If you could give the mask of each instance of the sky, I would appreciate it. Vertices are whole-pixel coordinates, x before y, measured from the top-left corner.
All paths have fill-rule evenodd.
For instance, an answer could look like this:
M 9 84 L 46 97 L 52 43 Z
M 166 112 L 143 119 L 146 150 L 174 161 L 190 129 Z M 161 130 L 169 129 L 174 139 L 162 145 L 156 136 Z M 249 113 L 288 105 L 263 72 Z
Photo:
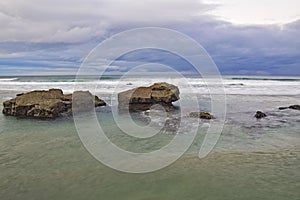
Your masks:
M 74 0 L 0 0 L 0 75 L 54 75 L 75 74 L 86 56 L 100 43 L 113 35 L 132 28 L 151 27 L 159 27 L 173 29 L 189 36 L 203 46 L 214 61 L 222 74 L 227 75 L 287 75 L 300 76 L 300 0 L 294 0 L 201 0 Z M 155 52 L 141 51 L 122 57 L 110 67 L 111 72 L 124 72 L 137 63 L 149 63 L 158 61 L 163 64 L 176 65 L 179 69 L 186 70 L 184 63 L 168 53 L 156 51 Z

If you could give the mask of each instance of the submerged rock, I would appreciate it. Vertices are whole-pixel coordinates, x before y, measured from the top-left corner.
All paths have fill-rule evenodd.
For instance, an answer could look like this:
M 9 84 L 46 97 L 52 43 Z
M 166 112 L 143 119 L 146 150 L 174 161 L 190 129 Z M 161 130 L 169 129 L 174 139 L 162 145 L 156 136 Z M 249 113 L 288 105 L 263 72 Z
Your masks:
M 165 110 L 168 111 L 174 109 L 172 102 L 179 100 L 179 88 L 174 85 L 163 82 L 164 83 L 156 83 L 148 87 L 140 87 L 122 92 L 118 94 L 119 109 L 121 110 L 138 111 L 145 111 L 150 109 L 153 105 L 158 104 L 164 107 Z
M 214 116 L 207 112 L 192 112 L 187 116 L 193 118 L 210 119 L 214 119 Z
M 290 109 L 299 110 L 300 110 L 300 105 L 293 105 L 289 106 Z
M 288 107 L 279 107 L 279 110 L 284 110 L 290 108 Z
M 257 111 L 255 115 L 256 118 L 258 119 L 263 118 L 267 116 L 266 114 L 260 111 Z
M 170 118 L 166 120 L 163 128 L 162 131 L 171 133 L 175 133 L 179 130 L 181 119 L 179 118 Z
M 292 105 L 288 107 L 279 107 L 279 110 L 292 109 L 296 110 L 300 110 L 300 105 Z
M 86 91 L 77 91 L 72 94 L 68 94 L 64 95 L 61 89 L 51 89 L 47 91 L 42 90 L 40 91 L 33 91 L 26 93 L 22 94 L 18 94 L 17 97 L 6 101 L 3 104 L 3 115 L 9 115 L 14 116 L 45 119 L 52 119 L 56 118 L 60 116 L 64 113 L 72 113 L 72 98 L 76 99 L 75 103 L 81 106 L 75 106 L 75 108 L 79 108 L 83 110 L 87 110 L 91 107 L 103 106 L 107 104 L 102 100 L 97 97 L 98 96 L 93 96 L 90 92 Z

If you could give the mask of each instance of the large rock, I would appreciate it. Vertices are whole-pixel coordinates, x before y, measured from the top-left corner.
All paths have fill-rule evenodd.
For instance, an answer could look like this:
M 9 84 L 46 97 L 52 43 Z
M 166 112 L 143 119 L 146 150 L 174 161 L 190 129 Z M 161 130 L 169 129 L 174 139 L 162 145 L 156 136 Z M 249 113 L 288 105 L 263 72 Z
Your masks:
M 3 104 L 3 114 L 7 115 L 23 117 L 38 118 L 47 118 L 51 119 L 56 118 L 60 116 L 64 113 L 71 113 L 72 111 L 72 99 L 75 99 L 75 103 L 79 106 L 73 106 L 75 109 L 82 110 L 86 110 L 91 107 L 98 106 L 103 106 L 107 104 L 96 96 L 93 96 L 90 92 L 86 91 L 77 91 L 71 94 L 64 95 L 61 89 L 51 89 L 47 91 L 34 91 L 23 94 L 18 94 L 17 97 L 6 101 Z
M 174 109 L 172 102 L 179 100 L 179 88 L 174 85 L 163 82 L 164 83 L 156 83 L 148 87 L 140 87 L 119 93 L 118 96 L 119 108 L 120 110 L 139 111 L 143 111 L 148 110 L 154 105 L 158 104 L 162 106 L 168 111 Z

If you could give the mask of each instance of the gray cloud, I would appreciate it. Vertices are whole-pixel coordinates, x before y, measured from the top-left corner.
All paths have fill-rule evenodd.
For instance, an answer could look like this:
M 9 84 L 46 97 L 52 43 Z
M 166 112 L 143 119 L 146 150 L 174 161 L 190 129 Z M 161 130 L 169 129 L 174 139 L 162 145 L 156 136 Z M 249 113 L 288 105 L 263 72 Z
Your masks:
M 142 24 L 143 26 L 152 25 L 161 25 L 173 23 L 180 21 L 185 22 L 197 17 L 209 10 L 215 7 L 214 5 L 204 4 L 197 0 L 171 0 L 146 0 L 142 1 L 128 0 L 88 0 L 84 1 L 80 0 L 32 0 L 28 1 L 14 0 L 7 1 L 3 0 L 0 3 L 0 25 L 2 28 L 0 35 L 0 41 L 20 41 L 43 42 L 63 42 L 67 43 L 82 42 L 89 40 L 94 37 L 98 37 L 106 33 L 108 29 L 112 29 L 125 24 Z
M 175 29 L 190 36 L 204 46 L 204 47 L 213 58 L 222 72 L 229 74 L 285 74 L 300 75 L 299 69 L 300 61 L 300 44 L 298 38 L 300 34 L 300 20 L 288 24 L 280 25 L 235 25 L 206 14 L 206 12 L 215 8 L 219 5 L 205 4 L 197 0 L 151 0 L 138 1 L 134 0 L 89 0 L 85 1 L 79 0 L 30 0 L 26 1 L 16 0 L 0 0 L 0 24 L 2 28 L 0 32 L 0 69 L 8 71 L 16 68 L 10 66 L 20 66 L 24 70 L 31 65 L 37 66 L 57 69 L 61 67 L 74 71 L 79 67 L 81 62 L 91 49 L 106 38 L 118 32 L 131 28 L 147 26 L 157 26 Z M 129 62 L 148 62 L 139 55 Z M 122 66 L 126 66 L 126 60 L 122 60 Z M 167 61 L 168 57 L 160 59 Z M 158 55 L 153 55 L 154 59 Z

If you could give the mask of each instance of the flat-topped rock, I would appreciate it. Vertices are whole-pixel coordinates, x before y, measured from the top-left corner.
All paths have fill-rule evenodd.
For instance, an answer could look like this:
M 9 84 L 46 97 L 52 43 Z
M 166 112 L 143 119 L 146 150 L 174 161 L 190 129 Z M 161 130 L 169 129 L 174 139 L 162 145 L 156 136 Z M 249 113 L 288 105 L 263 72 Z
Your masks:
M 81 106 L 75 106 L 75 108 L 83 111 L 95 106 L 95 107 L 107 105 L 104 101 L 93 95 L 88 91 L 77 91 L 72 94 L 68 94 L 64 95 L 61 89 L 51 89 L 47 91 L 43 90 L 30 91 L 32 92 L 18 94 L 15 98 L 8 100 L 3 103 L 3 111 L 2 111 L 4 115 L 18 116 L 20 117 L 53 119 L 58 117 L 65 113 L 72 113 L 72 100 L 76 98 L 75 103 Z
M 203 112 L 199 111 L 201 112 L 193 112 L 189 113 L 188 117 L 195 118 L 206 119 L 210 120 L 211 119 L 215 119 L 215 117 L 209 113 L 207 112 Z
M 123 110 L 136 111 L 145 111 L 150 109 L 152 105 L 158 104 L 162 106 L 168 111 L 174 109 L 172 102 L 179 100 L 179 90 L 177 86 L 167 83 L 163 82 L 161 83 L 156 83 L 148 87 L 140 87 L 119 93 L 118 95 L 119 109 Z

